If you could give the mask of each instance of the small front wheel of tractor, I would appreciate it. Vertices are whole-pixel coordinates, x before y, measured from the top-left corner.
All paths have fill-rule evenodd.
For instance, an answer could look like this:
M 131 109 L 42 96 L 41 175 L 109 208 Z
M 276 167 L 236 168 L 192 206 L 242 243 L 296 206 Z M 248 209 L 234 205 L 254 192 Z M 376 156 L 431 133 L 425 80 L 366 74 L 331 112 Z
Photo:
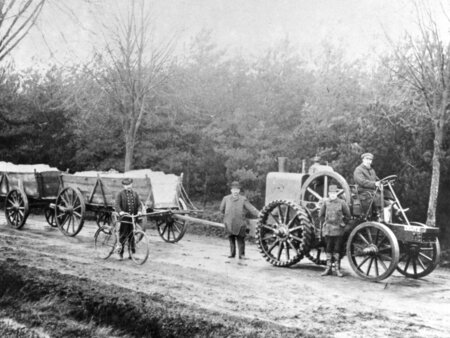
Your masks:
M 417 279 L 425 276 L 431 273 L 439 263 L 441 250 L 438 238 L 436 238 L 433 242 L 413 243 L 400 243 L 400 257 L 397 269 L 400 273 L 408 277 Z M 411 225 L 426 227 L 426 225 L 418 222 L 411 222 Z
M 350 234 L 347 243 L 347 254 L 351 267 L 358 276 L 364 279 L 372 281 L 379 281 L 389 277 L 396 268 L 399 260 L 399 245 L 397 239 L 392 231 L 386 225 L 375 222 L 366 222 L 357 226 Z
M 13 189 L 8 192 L 5 201 L 5 214 L 8 225 L 14 228 L 19 229 L 24 225 L 29 214 L 29 206 L 28 199 L 24 191 L 20 189 Z
M 281 200 L 274 200 L 263 208 L 259 217 L 256 232 L 256 240 L 260 251 L 265 259 L 274 266 L 283 267 L 288 267 L 300 261 L 304 256 L 305 252 L 308 252 L 312 241 L 313 229 L 306 210 L 291 201 Z

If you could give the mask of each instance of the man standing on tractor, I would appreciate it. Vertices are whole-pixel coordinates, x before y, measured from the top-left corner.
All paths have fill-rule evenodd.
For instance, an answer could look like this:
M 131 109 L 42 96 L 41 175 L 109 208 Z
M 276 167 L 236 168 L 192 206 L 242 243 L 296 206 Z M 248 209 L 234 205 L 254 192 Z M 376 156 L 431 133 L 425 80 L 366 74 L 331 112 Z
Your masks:
M 324 276 L 332 274 L 332 258 L 334 258 L 335 263 L 336 275 L 339 277 L 344 277 L 340 270 L 340 256 L 345 226 L 344 217 L 350 218 L 351 216 L 349 208 L 347 204 L 344 200 L 337 198 L 338 194 L 337 187 L 336 185 L 330 185 L 328 193 L 329 197 L 323 204 L 318 215 L 323 223 L 322 229 L 322 233 L 325 237 L 326 247 L 326 269 L 320 276 Z

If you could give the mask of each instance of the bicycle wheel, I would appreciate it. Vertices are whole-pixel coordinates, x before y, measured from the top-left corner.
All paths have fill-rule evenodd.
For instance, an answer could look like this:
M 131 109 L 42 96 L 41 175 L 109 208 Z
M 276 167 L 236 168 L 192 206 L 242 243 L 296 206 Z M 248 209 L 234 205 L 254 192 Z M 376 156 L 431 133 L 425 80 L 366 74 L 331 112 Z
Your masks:
M 128 248 L 129 250 L 129 254 L 132 259 L 136 264 L 141 265 L 145 263 L 148 258 L 149 254 L 149 240 L 147 236 L 143 231 L 139 230 L 134 230 L 134 246 L 130 244 Z
M 105 226 L 106 227 L 101 227 L 96 231 L 95 236 L 95 249 L 96 253 L 99 258 L 106 259 L 110 257 L 114 251 L 115 245 L 116 247 L 117 238 L 115 234 L 114 228 Z

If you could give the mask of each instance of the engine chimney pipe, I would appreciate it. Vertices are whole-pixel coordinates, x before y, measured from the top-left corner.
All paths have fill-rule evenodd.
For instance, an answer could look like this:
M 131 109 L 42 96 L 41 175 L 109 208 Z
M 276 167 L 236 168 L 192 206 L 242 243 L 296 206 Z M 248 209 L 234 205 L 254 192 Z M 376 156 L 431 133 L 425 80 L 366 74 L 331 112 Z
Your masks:
M 286 172 L 287 170 L 287 157 L 278 157 L 278 171 L 281 172 Z

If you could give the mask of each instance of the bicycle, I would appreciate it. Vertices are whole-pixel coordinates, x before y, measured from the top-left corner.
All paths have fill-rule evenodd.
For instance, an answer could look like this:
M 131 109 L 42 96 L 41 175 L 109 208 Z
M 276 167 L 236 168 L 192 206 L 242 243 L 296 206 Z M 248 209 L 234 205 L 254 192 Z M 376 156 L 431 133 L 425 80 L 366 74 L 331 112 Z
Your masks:
M 120 253 L 121 245 L 119 241 L 119 228 L 122 221 L 125 223 L 129 223 L 133 225 L 133 229 L 123 244 L 128 246 L 128 253 L 133 262 L 139 265 L 144 264 L 148 258 L 149 254 L 149 240 L 147 236 L 137 223 L 137 219 L 146 215 L 133 215 L 126 213 L 120 216 L 115 211 L 111 215 L 111 225 L 106 224 L 101 226 L 96 232 L 94 237 L 95 249 L 99 257 L 103 259 L 107 259 L 115 252 Z M 124 216 L 131 220 L 131 222 L 123 221 Z M 129 244 L 134 242 L 134 248 Z

